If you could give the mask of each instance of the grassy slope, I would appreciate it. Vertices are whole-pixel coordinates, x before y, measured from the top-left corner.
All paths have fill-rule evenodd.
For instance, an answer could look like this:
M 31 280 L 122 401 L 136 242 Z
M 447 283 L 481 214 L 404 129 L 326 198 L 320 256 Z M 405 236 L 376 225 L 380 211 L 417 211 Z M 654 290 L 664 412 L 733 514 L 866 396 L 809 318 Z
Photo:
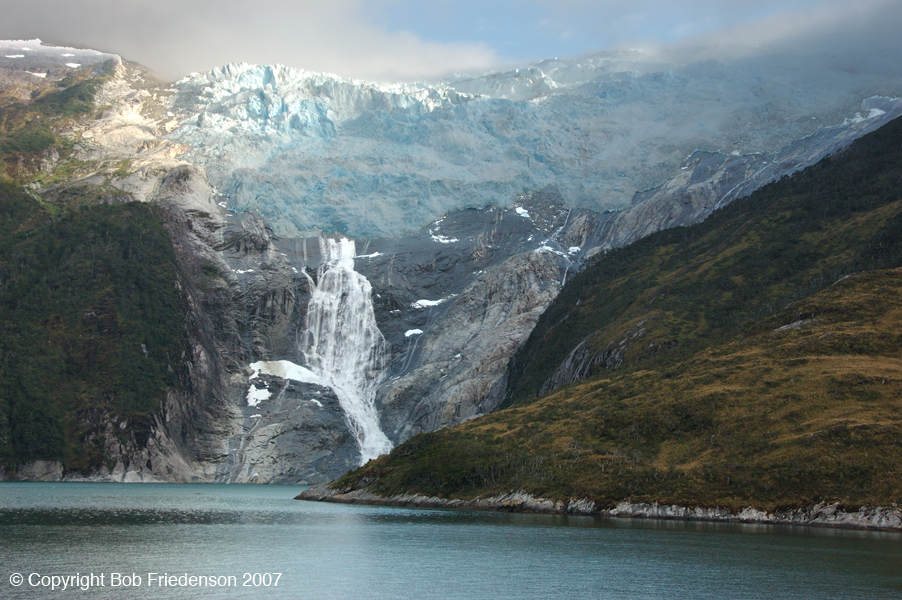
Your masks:
M 148 415 L 159 407 L 169 388 L 183 388 L 187 380 L 184 356 L 190 352 L 184 326 L 185 301 L 176 286 L 178 271 L 171 244 L 153 207 L 137 203 L 98 206 L 97 199 L 123 201 L 105 190 L 86 187 L 60 192 L 61 203 L 51 205 L 35 199 L 20 184 L 36 176 L 30 165 L 38 164 L 50 149 L 65 155 L 65 142 L 52 133 L 71 119 L 91 115 L 94 93 L 102 78 L 65 82 L 61 89 L 45 91 L 29 104 L 12 103 L 0 108 L 0 164 L 17 179 L 0 177 L 0 464 L 14 470 L 17 465 L 38 459 L 62 461 L 67 469 L 87 470 L 100 467 L 105 435 L 145 436 L 149 429 Z M 103 420 L 130 421 L 128 430 L 104 431 Z
M 454 428 L 412 438 L 389 455 L 341 478 L 335 486 L 346 488 L 369 484 L 372 491 L 384 494 L 411 492 L 448 497 L 473 497 L 520 489 L 551 498 L 588 497 L 607 505 L 626 499 L 693 505 L 775 508 L 831 500 L 851 505 L 902 502 L 902 466 L 898 444 L 902 433 L 902 270 L 902 138 L 902 122 L 897 121 L 863 139 L 844 153 L 725 208 L 700 225 L 663 232 L 607 254 L 570 282 L 544 316 L 518 358 L 512 384 L 514 407 Z M 536 400 L 538 389 L 581 340 L 606 357 L 619 348 L 619 366 Z

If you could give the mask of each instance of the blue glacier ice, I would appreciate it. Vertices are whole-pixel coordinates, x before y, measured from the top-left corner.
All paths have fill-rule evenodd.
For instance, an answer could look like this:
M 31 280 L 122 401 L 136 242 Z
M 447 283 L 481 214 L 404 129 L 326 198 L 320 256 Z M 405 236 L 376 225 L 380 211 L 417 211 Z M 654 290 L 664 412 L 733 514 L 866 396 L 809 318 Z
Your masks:
M 889 70 L 848 69 L 842 57 L 758 53 L 721 60 L 638 50 L 603 53 L 575 59 L 546 60 L 524 68 L 474 77 L 457 76 L 439 83 L 378 84 L 284 67 L 234 64 L 180 80 L 176 103 L 183 125 L 170 136 L 194 148 L 185 157 L 205 168 L 211 183 L 231 197 L 230 206 L 258 211 L 281 236 L 333 232 L 359 237 L 392 236 L 415 230 L 452 209 L 510 204 L 518 194 L 555 186 L 571 206 L 607 210 L 625 209 L 635 195 L 672 177 L 689 154 L 698 149 L 734 154 L 774 151 L 823 127 L 854 119 L 863 98 L 877 94 L 902 96 L 902 67 Z

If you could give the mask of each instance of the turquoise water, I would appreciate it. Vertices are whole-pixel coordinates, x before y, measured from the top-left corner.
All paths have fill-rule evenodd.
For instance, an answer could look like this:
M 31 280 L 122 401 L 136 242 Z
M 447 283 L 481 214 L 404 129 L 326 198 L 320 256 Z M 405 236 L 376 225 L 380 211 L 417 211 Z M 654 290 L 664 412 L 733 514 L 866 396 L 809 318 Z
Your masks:
M 0 598 L 190 598 L 409 599 L 781 599 L 860 599 L 902 598 L 902 534 L 796 527 L 712 524 L 353 506 L 293 501 L 299 487 L 234 485 L 0 483 Z M 149 584 L 149 573 L 209 577 L 230 587 L 158 586 L 159 575 Z M 76 575 L 104 575 L 103 584 L 86 589 L 51 590 L 52 576 Z M 113 587 L 110 578 L 115 574 L 140 576 L 140 585 Z M 23 575 L 25 582 L 16 588 L 9 581 L 14 572 Z

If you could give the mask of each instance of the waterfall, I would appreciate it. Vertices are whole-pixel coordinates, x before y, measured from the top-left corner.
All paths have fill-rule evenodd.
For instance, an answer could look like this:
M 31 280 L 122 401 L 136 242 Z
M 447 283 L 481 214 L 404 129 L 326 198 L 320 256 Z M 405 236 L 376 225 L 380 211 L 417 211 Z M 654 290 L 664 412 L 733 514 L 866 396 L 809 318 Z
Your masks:
M 361 455 L 361 464 L 390 451 L 393 446 L 381 429 L 374 403 L 377 388 L 383 376 L 382 370 L 386 363 L 387 344 L 376 323 L 371 296 L 372 289 L 368 280 L 354 270 L 355 244 L 353 240 L 320 238 L 322 261 L 308 307 L 305 331 L 300 343 L 300 350 L 309 368 L 334 390 L 345 413 L 346 421 L 357 442 Z

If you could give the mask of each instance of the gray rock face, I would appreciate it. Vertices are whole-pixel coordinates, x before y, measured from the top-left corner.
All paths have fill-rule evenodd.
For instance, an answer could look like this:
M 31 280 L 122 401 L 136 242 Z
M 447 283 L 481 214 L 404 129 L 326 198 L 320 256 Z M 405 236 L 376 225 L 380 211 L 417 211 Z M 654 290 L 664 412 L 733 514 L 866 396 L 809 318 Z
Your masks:
M 500 403 L 503 378 L 508 361 L 533 328 L 540 314 L 557 294 L 568 272 L 578 267 L 583 251 L 581 245 L 589 242 L 605 216 L 592 212 L 567 209 L 555 189 L 520 197 L 514 209 L 492 208 L 452 212 L 413 235 L 387 240 L 371 240 L 365 247 L 369 257 L 360 259 L 357 269 L 373 282 L 380 328 L 392 347 L 392 359 L 377 397 L 384 431 L 396 444 L 418 433 L 452 425 L 493 410 Z
M 211 341 L 210 360 L 214 372 L 206 373 L 216 387 L 210 393 L 228 408 L 227 413 L 214 420 L 207 415 L 195 415 L 189 428 L 207 432 L 208 449 L 197 457 L 197 465 L 206 480 L 251 483 L 311 483 L 336 477 L 356 464 L 356 449 L 332 390 L 263 375 L 256 379 L 253 386 L 270 391 L 270 397 L 252 406 L 247 395 L 252 384 L 248 364 L 258 360 L 287 359 L 297 361 L 296 330 L 303 321 L 309 292 L 307 277 L 291 265 L 286 255 L 280 252 L 270 229 L 256 215 L 230 213 L 214 202 L 215 212 L 183 211 L 173 201 L 170 205 L 172 239 L 182 239 L 186 253 L 178 253 L 184 269 L 191 273 L 198 300 L 196 313 Z M 223 426 L 210 430 L 210 424 L 218 422 Z
M 637 193 L 628 208 L 614 215 L 600 237 L 599 249 L 623 246 L 661 229 L 700 222 L 713 211 L 766 185 L 814 164 L 827 156 L 843 149 L 855 140 L 902 115 L 902 99 L 873 97 L 863 101 L 861 107 L 867 116 L 848 119 L 841 125 L 823 128 L 774 152 L 729 155 L 717 152 L 695 151 L 680 165 L 680 172 L 659 186 Z
M 392 439 L 402 441 L 415 434 L 452 425 L 491 411 L 499 405 L 501 397 L 494 389 L 504 374 L 509 360 L 531 331 L 542 312 L 558 293 L 563 274 L 570 265 L 568 259 L 549 252 L 530 251 L 516 255 L 485 271 L 459 294 L 440 318 L 427 325 L 427 329 L 399 359 L 409 362 L 401 374 L 393 376 L 380 390 L 383 425 Z
M 253 483 L 311 483 L 332 479 L 357 464 L 356 448 L 334 394 L 329 389 L 264 375 L 252 379 L 248 364 L 258 360 L 297 359 L 296 330 L 303 322 L 309 293 L 307 276 L 293 266 L 266 224 L 252 213 L 235 214 L 222 208 L 225 198 L 213 191 L 198 168 L 181 165 L 165 176 L 156 200 L 163 208 L 164 220 L 182 270 L 191 307 L 189 328 L 198 331 L 192 366 L 192 394 L 171 398 L 161 416 L 161 429 L 171 435 L 185 468 L 176 472 L 159 459 L 165 445 L 158 443 L 150 451 L 148 474 L 140 468 L 126 466 L 126 470 L 145 478 Z M 247 398 L 250 388 L 269 390 L 269 398 L 253 402 Z
M 230 437 L 228 469 L 222 471 L 218 478 L 234 483 L 273 483 L 306 484 L 330 480 L 357 466 L 359 456 L 355 441 L 346 424 L 344 413 L 332 389 L 268 376 L 262 375 L 255 379 L 256 390 L 266 388 L 273 396 L 257 405 L 241 407 L 244 421 L 240 434 Z
M 26 481 L 61 481 L 63 473 L 63 465 L 58 461 L 47 461 L 39 460 L 20 466 L 17 471 L 15 479 Z

